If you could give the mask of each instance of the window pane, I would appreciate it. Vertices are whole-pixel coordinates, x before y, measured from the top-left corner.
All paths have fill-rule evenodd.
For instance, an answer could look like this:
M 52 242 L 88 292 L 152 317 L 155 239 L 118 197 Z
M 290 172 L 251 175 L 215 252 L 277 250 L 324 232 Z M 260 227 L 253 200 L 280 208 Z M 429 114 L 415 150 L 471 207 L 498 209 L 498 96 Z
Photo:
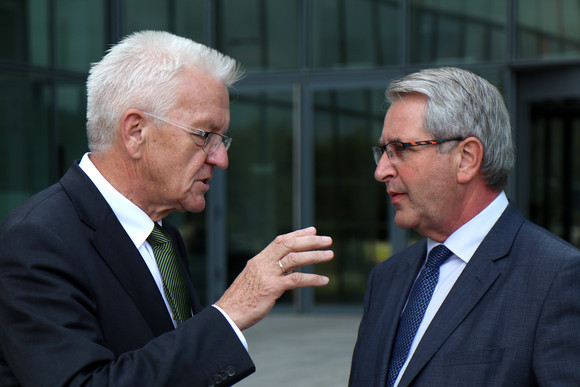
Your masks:
M 496 61 L 504 59 L 505 53 L 506 31 L 505 25 L 507 8 L 505 0 L 479 0 L 475 1 L 451 0 L 443 2 L 438 0 L 411 0 L 410 47 L 410 62 L 415 63 L 460 63 L 486 61 Z
M 385 112 L 380 110 L 384 104 L 384 90 L 324 91 L 315 93 L 315 224 L 321 234 L 333 236 L 335 256 L 334 261 L 316 266 L 316 272 L 329 276 L 331 280 L 329 285 L 315 290 L 316 303 L 321 304 L 335 303 L 340 304 L 360 304 L 365 292 L 367 278 L 371 268 L 391 255 L 391 248 L 387 238 L 387 199 L 384 185 L 373 180 L 375 165 L 371 152 L 371 146 L 376 145 L 380 135 Z
M 534 176 L 530 181 L 529 191 L 530 197 L 529 211 L 531 220 L 541 225 L 562 238 L 578 246 L 580 245 L 580 231 L 578 220 L 580 216 L 580 209 L 577 198 L 580 193 L 580 157 L 577 150 L 580 146 L 580 99 L 567 99 L 565 100 L 547 100 L 531 104 L 531 121 L 532 125 L 530 147 L 531 152 L 534 156 L 531 160 L 530 170 L 534 172 Z
M 50 46 L 48 38 L 48 9 L 46 0 L 31 0 L 27 2 L 19 0 L 3 0 L 0 4 L 0 33 L 5 37 L 10 37 L 3 40 L 2 49 L 0 52 L 0 60 L 29 63 L 36 65 L 47 65 L 49 62 L 48 50 Z
M 83 82 L 69 83 L 58 84 L 56 90 L 57 116 L 59 164 L 58 176 L 63 175 L 72 164 L 74 160 L 80 159 L 84 153 L 88 151 L 86 131 L 86 88 Z
M 397 63 L 398 44 L 399 40 L 400 0 L 326 0 L 328 1 L 310 1 L 312 18 L 311 23 L 311 53 L 312 67 L 319 68 L 346 67 L 368 67 L 388 65 Z
M 299 67 L 298 52 L 299 34 L 298 25 L 298 0 L 247 0 L 243 1 L 235 0 L 219 0 L 218 14 L 217 45 L 219 50 L 241 62 L 245 69 L 249 71 L 262 69 L 267 70 L 294 69 Z
M 205 25 L 207 19 L 206 14 L 205 0 L 181 0 L 169 1 L 147 0 L 124 0 L 125 5 L 123 15 L 125 19 L 123 24 L 124 28 L 124 35 L 143 30 L 162 30 L 171 32 L 194 40 L 203 43 L 205 42 L 204 33 Z
M 517 39 L 516 56 L 521 59 L 555 57 L 580 57 L 580 24 L 578 20 L 580 13 L 580 3 L 573 1 L 531 0 L 522 1 L 518 1 L 516 33 Z
M 227 184 L 228 262 L 229 283 L 231 283 L 243 268 L 248 260 L 265 248 L 277 235 L 292 231 L 292 168 L 293 162 L 292 151 L 293 147 L 292 134 L 292 92 L 270 92 L 239 95 L 231 105 L 231 121 L 229 133 L 233 139 L 229 154 L 229 166 L 227 170 Z M 291 297 L 291 292 L 284 296 L 283 301 Z
M 55 58 L 56 66 L 67 70 L 88 71 L 90 63 L 100 60 L 106 47 L 105 42 L 106 38 L 104 18 L 105 16 L 104 1 L 90 1 L 60 0 L 53 3 L 55 10 L 55 18 L 56 38 L 54 42 L 55 48 Z
M 0 135 L 3 140 L 0 144 L 0 175 L 0 219 L 4 218 L 11 210 L 31 195 L 49 184 L 50 168 L 50 150 L 49 126 L 50 82 L 45 78 L 32 75 L 26 76 L 19 76 L 1 75 L 0 80 Z

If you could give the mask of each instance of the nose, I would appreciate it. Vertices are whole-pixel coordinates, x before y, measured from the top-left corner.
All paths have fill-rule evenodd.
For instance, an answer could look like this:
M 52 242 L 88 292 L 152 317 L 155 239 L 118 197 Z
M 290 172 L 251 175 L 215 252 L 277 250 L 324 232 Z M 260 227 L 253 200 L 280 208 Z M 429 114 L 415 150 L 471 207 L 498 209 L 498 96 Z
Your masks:
M 374 176 L 377 181 L 386 183 L 395 176 L 397 172 L 393 164 L 386 154 L 385 151 L 379 161 L 375 170 Z
M 207 156 L 206 163 L 212 164 L 221 169 L 227 169 L 229 162 L 228 154 L 223 143 L 221 143 L 218 147 L 215 152 Z

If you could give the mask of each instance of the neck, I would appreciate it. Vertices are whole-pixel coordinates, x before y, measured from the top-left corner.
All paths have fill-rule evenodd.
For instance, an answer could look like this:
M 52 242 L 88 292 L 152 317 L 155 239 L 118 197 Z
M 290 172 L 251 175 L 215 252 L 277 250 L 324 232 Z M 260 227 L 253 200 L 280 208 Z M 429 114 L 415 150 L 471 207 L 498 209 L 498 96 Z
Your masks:
M 435 231 L 426 236 L 435 241 L 442 243 L 453 233 L 476 216 L 494 201 L 501 192 L 501 190 L 493 189 L 485 184 L 478 187 L 473 186 L 473 189 L 466 191 L 461 200 L 457 202 L 454 211 L 449 211 L 449 221 L 441 231 Z
M 143 183 L 147 180 L 141 174 L 136 162 L 131 159 L 123 157 L 113 150 L 100 151 L 102 152 L 91 153 L 89 157 L 91 161 L 104 178 L 121 194 L 136 205 L 147 214 L 155 222 L 161 220 L 168 215 L 171 211 L 159 211 L 149 206 L 145 196 L 146 188 Z

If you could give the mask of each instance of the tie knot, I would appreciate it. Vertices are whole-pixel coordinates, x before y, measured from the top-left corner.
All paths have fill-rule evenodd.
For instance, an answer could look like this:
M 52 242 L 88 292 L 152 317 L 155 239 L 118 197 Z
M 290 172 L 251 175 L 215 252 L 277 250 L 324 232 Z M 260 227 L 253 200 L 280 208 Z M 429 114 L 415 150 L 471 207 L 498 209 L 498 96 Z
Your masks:
M 153 246 L 167 243 L 171 243 L 171 240 L 163 228 L 156 223 L 155 222 L 154 228 L 151 233 L 147 239 L 148 242 Z
M 433 269 L 437 269 L 453 254 L 447 247 L 441 244 L 434 247 L 429 254 L 426 265 L 426 267 Z

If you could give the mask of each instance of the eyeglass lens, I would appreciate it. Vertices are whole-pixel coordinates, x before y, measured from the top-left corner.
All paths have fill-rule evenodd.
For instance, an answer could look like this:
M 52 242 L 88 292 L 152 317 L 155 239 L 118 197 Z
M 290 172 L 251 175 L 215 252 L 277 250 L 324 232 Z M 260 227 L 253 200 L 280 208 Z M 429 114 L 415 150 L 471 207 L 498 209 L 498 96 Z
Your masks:
M 402 143 L 389 143 L 385 148 L 381 147 L 373 147 L 373 153 L 374 159 L 377 165 L 378 165 L 383 154 L 386 152 L 389 159 L 392 162 L 404 161 L 406 157 L 405 153 L 405 149 Z
M 203 151 L 210 155 L 216 152 L 223 140 L 224 145 L 227 151 L 231 143 L 231 138 L 227 137 L 223 137 L 216 133 L 212 132 L 208 133 L 204 144 L 202 148 Z

